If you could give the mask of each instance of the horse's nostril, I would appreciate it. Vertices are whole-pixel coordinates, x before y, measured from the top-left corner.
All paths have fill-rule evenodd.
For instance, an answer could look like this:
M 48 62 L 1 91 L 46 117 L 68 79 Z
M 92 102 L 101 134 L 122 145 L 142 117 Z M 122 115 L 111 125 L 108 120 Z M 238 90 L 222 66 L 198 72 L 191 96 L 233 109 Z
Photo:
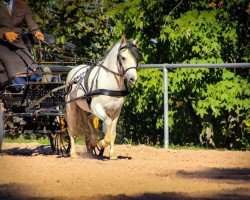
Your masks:
M 133 84 L 134 85 L 136 81 L 135 78 L 130 78 L 129 80 L 130 84 Z

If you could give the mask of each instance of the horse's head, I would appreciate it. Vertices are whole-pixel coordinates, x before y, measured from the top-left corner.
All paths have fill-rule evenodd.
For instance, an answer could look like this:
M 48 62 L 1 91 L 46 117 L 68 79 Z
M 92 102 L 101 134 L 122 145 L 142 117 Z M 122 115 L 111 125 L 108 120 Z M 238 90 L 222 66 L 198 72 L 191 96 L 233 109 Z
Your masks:
M 136 70 L 138 66 L 138 63 L 141 59 L 141 57 L 139 53 L 137 47 L 136 49 L 137 40 L 132 41 L 134 42 L 126 41 L 125 37 L 122 37 L 120 41 L 120 48 L 119 46 L 117 57 L 119 64 L 120 69 L 124 75 L 125 80 L 130 84 L 135 84 L 137 80 L 137 72 Z

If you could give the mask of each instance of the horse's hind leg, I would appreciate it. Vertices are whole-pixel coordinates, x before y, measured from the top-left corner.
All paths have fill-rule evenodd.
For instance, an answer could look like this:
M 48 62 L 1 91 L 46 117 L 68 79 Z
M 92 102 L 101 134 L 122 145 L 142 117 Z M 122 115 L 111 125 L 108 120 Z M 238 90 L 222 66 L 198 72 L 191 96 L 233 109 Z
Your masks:
M 71 103 L 66 105 L 66 113 L 65 113 L 68 129 L 68 133 L 70 137 L 71 146 L 70 151 L 70 155 L 72 158 L 77 157 L 77 155 L 75 149 L 75 141 L 77 126 L 77 109 L 78 109 L 77 105 L 73 102 Z
M 88 152 L 92 155 L 95 154 L 96 156 L 96 149 L 98 141 L 97 136 L 98 138 L 98 134 L 95 127 L 93 122 L 94 116 L 92 115 L 93 116 L 89 116 L 87 120 L 87 124 L 89 128 L 90 132 L 89 136 L 85 135 L 86 144 Z
M 93 122 L 94 116 L 92 116 L 88 118 L 87 122 L 90 129 L 91 134 L 90 137 L 91 146 L 94 147 L 96 147 L 98 140 L 97 138 L 98 134 L 95 127 Z
M 69 135 L 70 137 L 71 146 L 70 151 L 70 157 L 73 158 L 77 158 L 77 155 L 75 149 L 75 137 L 71 135 Z

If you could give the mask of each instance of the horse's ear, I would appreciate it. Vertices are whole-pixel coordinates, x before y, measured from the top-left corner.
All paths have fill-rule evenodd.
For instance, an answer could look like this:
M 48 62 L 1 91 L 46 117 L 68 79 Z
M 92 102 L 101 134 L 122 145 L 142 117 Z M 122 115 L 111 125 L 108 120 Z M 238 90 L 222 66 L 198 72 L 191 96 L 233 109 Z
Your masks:
M 122 44 L 126 42 L 125 36 L 122 36 L 121 40 L 120 38 L 120 44 Z
M 136 39 L 133 41 L 133 45 L 135 45 L 135 47 L 138 43 L 138 39 Z

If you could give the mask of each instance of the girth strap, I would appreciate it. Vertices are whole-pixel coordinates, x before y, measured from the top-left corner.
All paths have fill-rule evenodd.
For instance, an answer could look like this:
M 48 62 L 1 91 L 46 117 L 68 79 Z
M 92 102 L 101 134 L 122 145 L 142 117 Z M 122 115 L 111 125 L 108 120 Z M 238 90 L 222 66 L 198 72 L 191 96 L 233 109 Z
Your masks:
M 131 93 L 127 90 L 123 90 L 119 91 L 113 90 L 99 89 L 95 89 L 97 90 L 92 91 L 86 95 L 89 95 L 87 96 L 98 95 L 103 95 L 116 97 L 117 95 L 117 97 L 122 96 L 126 96 Z
M 92 108 L 90 106 L 92 101 L 92 96 L 95 95 L 103 95 L 115 97 L 127 96 L 129 93 L 130 92 L 126 90 L 118 91 L 111 90 L 101 89 L 97 89 L 95 90 L 90 92 L 81 98 L 86 98 L 87 103 L 90 109 Z
M 123 90 L 119 91 L 113 90 L 100 89 L 96 89 L 96 90 L 90 92 L 84 95 L 68 101 L 64 103 L 67 103 L 65 104 L 73 102 L 80 99 L 88 99 L 88 101 L 89 107 L 91 102 L 91 97 L 95 95 L 107 95 L 105 96 L 119 97 L 126 96 L 131 93 L 127 90 Z

